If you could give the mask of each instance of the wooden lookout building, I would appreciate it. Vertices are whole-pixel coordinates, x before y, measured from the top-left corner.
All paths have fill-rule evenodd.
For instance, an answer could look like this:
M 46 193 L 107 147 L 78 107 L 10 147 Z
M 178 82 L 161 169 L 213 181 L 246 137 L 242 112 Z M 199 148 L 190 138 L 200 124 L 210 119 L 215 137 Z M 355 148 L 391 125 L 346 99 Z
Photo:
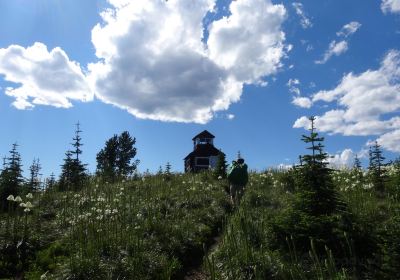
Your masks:
M 193 151 L 184 158 L 184 162 L 185 172 L 197 172 L 203 170 L 211 169 L 215 168 L 217 163 L 219 154 L 223 152 L 214 147 L 214 138 L 216 137 L 206 130 L 193 137 Z

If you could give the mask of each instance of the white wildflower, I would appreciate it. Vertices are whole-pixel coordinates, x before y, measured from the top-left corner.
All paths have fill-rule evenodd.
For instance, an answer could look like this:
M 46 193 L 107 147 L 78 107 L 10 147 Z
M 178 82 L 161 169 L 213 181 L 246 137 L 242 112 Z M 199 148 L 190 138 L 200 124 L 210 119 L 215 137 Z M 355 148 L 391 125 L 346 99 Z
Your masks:
M 44 280 L 47 279 L 47 275 L 48 271 L 45 272 L 45 273 L 40 276 L 40 280 Z
M 20 203 L 20 205 L 19 206 L 23 208 L 27 207 L 26 206 L 26 204 L 24 203 Z
M 25 207 L 28 208 L 32 208 L 33 207 L 32 203 L 28 201 L 29 202 L 27 202 Z
M 22 202 L 22 198 L 20 196 L 16 196 L 14 200 L 16 202 Z
M 28 208 L 25 208 L 24 211 L 25 212 L 29 212 L 32 211 Z
M 14 201 L 15 199 L 13 195 L 9 195 L 7 198 L 8 201 Z
M 28 193 L 26 196 L 26 198 L 30 199 L 34 198 L 33 197 L 32 193 Z

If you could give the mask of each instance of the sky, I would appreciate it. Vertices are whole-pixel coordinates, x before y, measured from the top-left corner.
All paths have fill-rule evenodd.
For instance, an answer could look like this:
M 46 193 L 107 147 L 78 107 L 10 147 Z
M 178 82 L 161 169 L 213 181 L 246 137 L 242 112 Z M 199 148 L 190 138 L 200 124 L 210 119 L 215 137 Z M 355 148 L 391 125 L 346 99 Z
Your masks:
M 17 143 L 26 171 L 35 157 L 40 159 L 43 175 L 58 174 L 66 151 L 70 149 L 76 122 L 81 124 L 83 144 L 82 159 L 92 173 L 96 167 L 96 155 L 109 137 L 127 130 L 136 140 L 140 171 L 155 171 L 170 161 L 173 171 L 183 171 L 183 158 L 193 150 L 191 138 L 206 129 L 215 135 L 215 146 L 225 152 L 228 161 L 235 159 L 239 150 L 252 170 L 297 164 L 299 155 L 306 153 L 305 144 L 299 140 L 309 126 L 308 116 L 315 115 L 318 132 L 325 137 L 326 150 L 333 166 L 351 166 L 356 154 L 367 164 L 369 146 L 376 141 L 381 145 L 387 160 L 398 158 L 400 150 L 400 0 L 327 0 L 323 1 L 227 0 L 85 0 L 0 0 L 0 156 L 7 156 L 13 143 Z

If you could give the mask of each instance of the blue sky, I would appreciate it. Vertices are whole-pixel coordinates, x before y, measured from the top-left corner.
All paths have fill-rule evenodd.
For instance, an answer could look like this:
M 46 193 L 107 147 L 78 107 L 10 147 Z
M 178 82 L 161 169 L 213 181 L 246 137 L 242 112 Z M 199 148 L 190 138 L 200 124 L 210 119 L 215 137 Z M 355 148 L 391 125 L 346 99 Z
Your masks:
M 400 149 L 400 0 L 367 1 L 363 0 L 289 1 L 249 0 L 205 0 L 191 1 L 185 0 L 153 1 L 101 0 L 14 1 L 0 1 L 0 104 L 2 136 L 0 140 L 0 155 L 7 155 L 13 142 L 17 142 L 26 170 L 34 158 L 40 158 L 44 176 L 59 173 L 64 154 L 70 147 L 76 123 L 81 122 L 83 142 L 83 161 L 89 164 L 90 171 L 95 171 L 95 155 L 112 135 L 127 130 L 136 138 L 141 171 L 155 171 L 169 161 L 175 171 L 183 171 L 183 159 L 192 149 L 191 137 L 205 129 L 216 135 L 215 145 L 227 154 L 228 160 L 232 160 L 239 149 L 251 168 L 261 170 L 268 167 L 296 163 L 299 155 L 305 153 L 305 146 L 299 139 L 308 125 L 305 116 L 316 115 L 320 132 L 326 136 L 327 151 L 332 155 L 332 165 L 351 164 L 355 153 L 363 157 L 372 141 L 378 140 L 388 160 L 398 157 Z

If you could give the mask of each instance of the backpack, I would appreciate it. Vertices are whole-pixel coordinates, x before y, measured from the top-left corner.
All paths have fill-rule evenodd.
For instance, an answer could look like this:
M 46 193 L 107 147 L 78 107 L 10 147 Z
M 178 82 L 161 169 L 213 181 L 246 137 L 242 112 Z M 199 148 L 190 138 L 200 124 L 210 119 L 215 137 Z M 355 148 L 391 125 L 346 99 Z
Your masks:
M 231 166 L 228 172 L 228 179 L 230 183 L 237 185 L 244 186 L 247 184 L 248 180 L 248 175 L 247 168 L 248 168 L 246 164 L 235 164 Z

